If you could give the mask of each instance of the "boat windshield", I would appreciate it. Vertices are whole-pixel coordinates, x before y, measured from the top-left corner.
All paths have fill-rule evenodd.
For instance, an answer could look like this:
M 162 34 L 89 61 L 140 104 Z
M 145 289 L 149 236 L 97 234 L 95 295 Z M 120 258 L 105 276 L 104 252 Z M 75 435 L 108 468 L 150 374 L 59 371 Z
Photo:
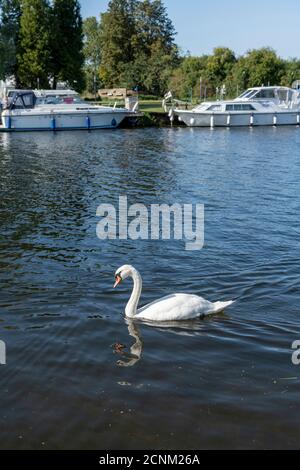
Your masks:
M 44 96 L 38 97 L 37 102 L 38 105 L 44 104 L 48 105 L 53 104 L 76 104 L 81 103 L 83 102 L 79 96 L 55 96 L 51 95 L 53 96 Z
M 243 98 L 249 93 L 251 92 L 248 90 L 244 91 L 238 98 Z
M 257 92 L 257 90 L 249 89 L 248 89 L 239 96 L 238 99 L 245 98 L 243 99 L 247 98 L 248 99 L 253 97 Z
M 32 92 L 22 92 L 20 93 L 14 93 L 14 94 L 10 103 L 9 104 L 9 109 L 30 109 L 34 108 L 36 100 L 36 95 Z
M 271 88 L 272 89 L 265 88 L 261 88 L 263 89 L 257 91 L 255 95 L 254 94 L 255 99 L 274 99 L 275 97 L 275 90 Z
M 278 99 L 282 102 L 292 101 L 293 97 L 293 90 L 289 89 L 286 89 L 282 88 L 277 90 L 278 98 Z

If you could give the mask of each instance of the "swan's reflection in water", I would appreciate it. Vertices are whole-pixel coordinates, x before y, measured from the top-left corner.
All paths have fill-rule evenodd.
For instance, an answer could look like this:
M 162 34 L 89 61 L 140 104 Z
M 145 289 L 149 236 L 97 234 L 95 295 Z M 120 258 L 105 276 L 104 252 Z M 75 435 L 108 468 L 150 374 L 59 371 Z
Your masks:
M 122 352 L 122 354 L 125 360 L 118 360 L 117 363 L 119 366 L 126 367 L 130 367 L 136 364 L 140 359 L 142 354 L 143 346 L 143 342 L 139 327 L 137 323 L 130 319 L 125 319 L 126 324 L 127 323 L 129 335 L 134 338 L 135 342 L 131 345 L 130 349 L 130 353 Z
M 130 348 L 130 352 L 122 351 L 123 360 L 117 360 L 117 365 L 124 367 L 129 367 L 133 366 L 141 359 L 144 345 L 140 328 L 141 326 L 150 327 L 154 327 L 158 330 L 184 336 L 194 336 L 203 334 L 206 329 L 207 321 L 213 320 L 217 317 L 227 317 L 223 314 L 208 318 L 185 321 L 153 322 L 155 321 L 134 321 L 133 319 L 125 318 L 125 321 L 127 325 L 129 334 L 135 340 Z

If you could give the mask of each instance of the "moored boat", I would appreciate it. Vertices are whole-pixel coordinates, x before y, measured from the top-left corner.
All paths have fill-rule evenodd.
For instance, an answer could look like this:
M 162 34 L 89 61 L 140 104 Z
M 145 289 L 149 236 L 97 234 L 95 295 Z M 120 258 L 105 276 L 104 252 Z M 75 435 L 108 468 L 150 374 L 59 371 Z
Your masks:
M 10 97 L 6 106 L 2 113 L 2 128 L 11 131 L 25 130 L 29 131 L 44 130 L 76 130 L 83 129 L 87 130 L 96 129 L 117 128 L 126 116 L 133 116 L 136 110 L 107 106 L 93 105 L 80 100 L 80 96 L 76 94 L 69 96 L 65 93 L 53 92 L 49 94 L 30 91 L 18 91 L 14 92 Z
M 260 87 L 250 88 L 233 100 L 223 100 L 211 102 L 204 102 L 190 110 L 175 109 L 171 111 L 171 118 L 175 115 L 189 127 L 216 127 L 249 126 L 284 125 L 300 125 L 300 90 L 296 90 L 288 87 L 274 87 Z

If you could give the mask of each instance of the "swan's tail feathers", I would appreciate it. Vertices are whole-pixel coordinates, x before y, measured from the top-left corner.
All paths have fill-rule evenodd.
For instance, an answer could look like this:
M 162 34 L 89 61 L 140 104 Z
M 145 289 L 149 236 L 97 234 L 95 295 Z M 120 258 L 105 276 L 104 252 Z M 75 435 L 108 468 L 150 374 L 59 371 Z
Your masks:
M 235 302 L 235 300 L 231 300 L 229 301 L 220 301 L 214 302 L 214 312 L 212 313 L 219 313 L 223 311 L 226 308 L 231 305 Z

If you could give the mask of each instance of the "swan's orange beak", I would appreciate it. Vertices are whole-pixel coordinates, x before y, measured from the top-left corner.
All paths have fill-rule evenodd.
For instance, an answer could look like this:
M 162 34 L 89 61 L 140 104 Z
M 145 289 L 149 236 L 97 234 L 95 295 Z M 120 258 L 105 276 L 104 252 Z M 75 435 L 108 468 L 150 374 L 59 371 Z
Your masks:
M 115 282 L 113 286 L 113 288 L 117 287 L 117 285 L 121 283 L 122 280 L 121 276 L 117 275 L 116 278 Z

